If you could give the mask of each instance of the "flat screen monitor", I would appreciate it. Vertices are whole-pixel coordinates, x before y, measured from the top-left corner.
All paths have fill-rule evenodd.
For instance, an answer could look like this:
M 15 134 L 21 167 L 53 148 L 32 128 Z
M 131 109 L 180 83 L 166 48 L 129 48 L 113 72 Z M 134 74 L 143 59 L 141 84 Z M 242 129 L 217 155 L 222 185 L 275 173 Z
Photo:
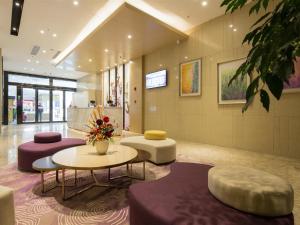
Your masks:
M 146 89 L 151 89 L 156 88 L 163 87 L 167 86 L 167 70 L 161 70 L 159 71 L 147 74 L 146 75 Z

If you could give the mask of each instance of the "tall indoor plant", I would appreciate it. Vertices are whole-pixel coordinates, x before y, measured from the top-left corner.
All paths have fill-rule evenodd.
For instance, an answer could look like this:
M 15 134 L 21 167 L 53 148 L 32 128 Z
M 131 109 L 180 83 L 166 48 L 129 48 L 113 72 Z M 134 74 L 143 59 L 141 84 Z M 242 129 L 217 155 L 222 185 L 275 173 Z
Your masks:
M 276 1 L 264 0 L 253 0 L 249 13 L 250 15 L 265 10 L 264 15 L 259 18 L 253 25 L 250 32 L 244 37 L 243 44 L 247 43 L 251 45 L 251 49 L 245 62 L 238 69 L 229 84 L 236 79 L 243 79 L 243 77 L 248 75 L 252 78 L 251 82 L 247 89 L 246 96 L 247 101 L 243 108 L 243 112 L 247 109 L 257 94 L 260 94 L 260 100 L 264 108 L 269 112 L 270 98 L 266 88 L 267 87 L 275 98 L 279 100 L 283 90 L 284 82 L 288 83 L 289 78 L 294 72 L 294 64 L 296 57 L 300 57 L 300 0 L 280 0 Z M 231 13 L 245 6 L 248 0 L 223 0 L 221 6 L 226 6 L 226 11 Z M 276 7 L 271 11 L 267 11 L 271 1 Z M 252 77 L 255 72 L 258 76 Z

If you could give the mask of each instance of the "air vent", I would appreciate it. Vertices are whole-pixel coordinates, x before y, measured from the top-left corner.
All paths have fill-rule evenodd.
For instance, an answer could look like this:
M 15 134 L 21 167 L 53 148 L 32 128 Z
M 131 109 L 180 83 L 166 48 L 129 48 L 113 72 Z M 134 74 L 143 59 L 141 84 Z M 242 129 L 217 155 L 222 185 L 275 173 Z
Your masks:
M 57 51 L 56 54 L 51 58 L 54 59 L 61 53 L 61 52 L 62 51 Z
M 31 55 L 37 55 L 40 49 L 40 46 L 35 46 L 37 45 L 33 46 L 32 50 L 31 51 Z

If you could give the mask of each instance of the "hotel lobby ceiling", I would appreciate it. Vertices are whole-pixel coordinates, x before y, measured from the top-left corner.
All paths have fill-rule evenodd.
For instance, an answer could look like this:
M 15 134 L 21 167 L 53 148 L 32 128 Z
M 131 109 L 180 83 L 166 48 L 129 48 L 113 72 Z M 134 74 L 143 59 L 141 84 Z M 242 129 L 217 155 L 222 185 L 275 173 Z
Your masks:
M 73 52 L 62 61 L 59 65 L 61 67 L 72 67 L 78 70 L 92 73 L 93 72 L 104 70 L 109 67 L 113 67 L 117 64 L 121 64 L 130 60 L 151 52 L 162 46 L 182 40 L 188 37 L 185 33 L 179 31 L 165 24 L 153 17 L 137 9 L 131 5 L 125 3 L 106 21 L 76 47 Z

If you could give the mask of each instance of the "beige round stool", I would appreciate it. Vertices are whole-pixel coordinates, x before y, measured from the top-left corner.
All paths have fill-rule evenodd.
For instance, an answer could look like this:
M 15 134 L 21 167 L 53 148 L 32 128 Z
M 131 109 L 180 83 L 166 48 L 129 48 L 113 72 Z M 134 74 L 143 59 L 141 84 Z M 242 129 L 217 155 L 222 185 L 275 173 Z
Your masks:
M 239 210 L 257 215 L 266 216 L 281 216 L 290 214 L 292 212 L 294 203 L 294 194 L 292 186 L 287 182 L 281 178 L 263 171 L 245 167 L 237 166 L 216 166 L 209 170 L 208 177 L 208 187 L 211 193 L 220 201 L 230 206 Z

